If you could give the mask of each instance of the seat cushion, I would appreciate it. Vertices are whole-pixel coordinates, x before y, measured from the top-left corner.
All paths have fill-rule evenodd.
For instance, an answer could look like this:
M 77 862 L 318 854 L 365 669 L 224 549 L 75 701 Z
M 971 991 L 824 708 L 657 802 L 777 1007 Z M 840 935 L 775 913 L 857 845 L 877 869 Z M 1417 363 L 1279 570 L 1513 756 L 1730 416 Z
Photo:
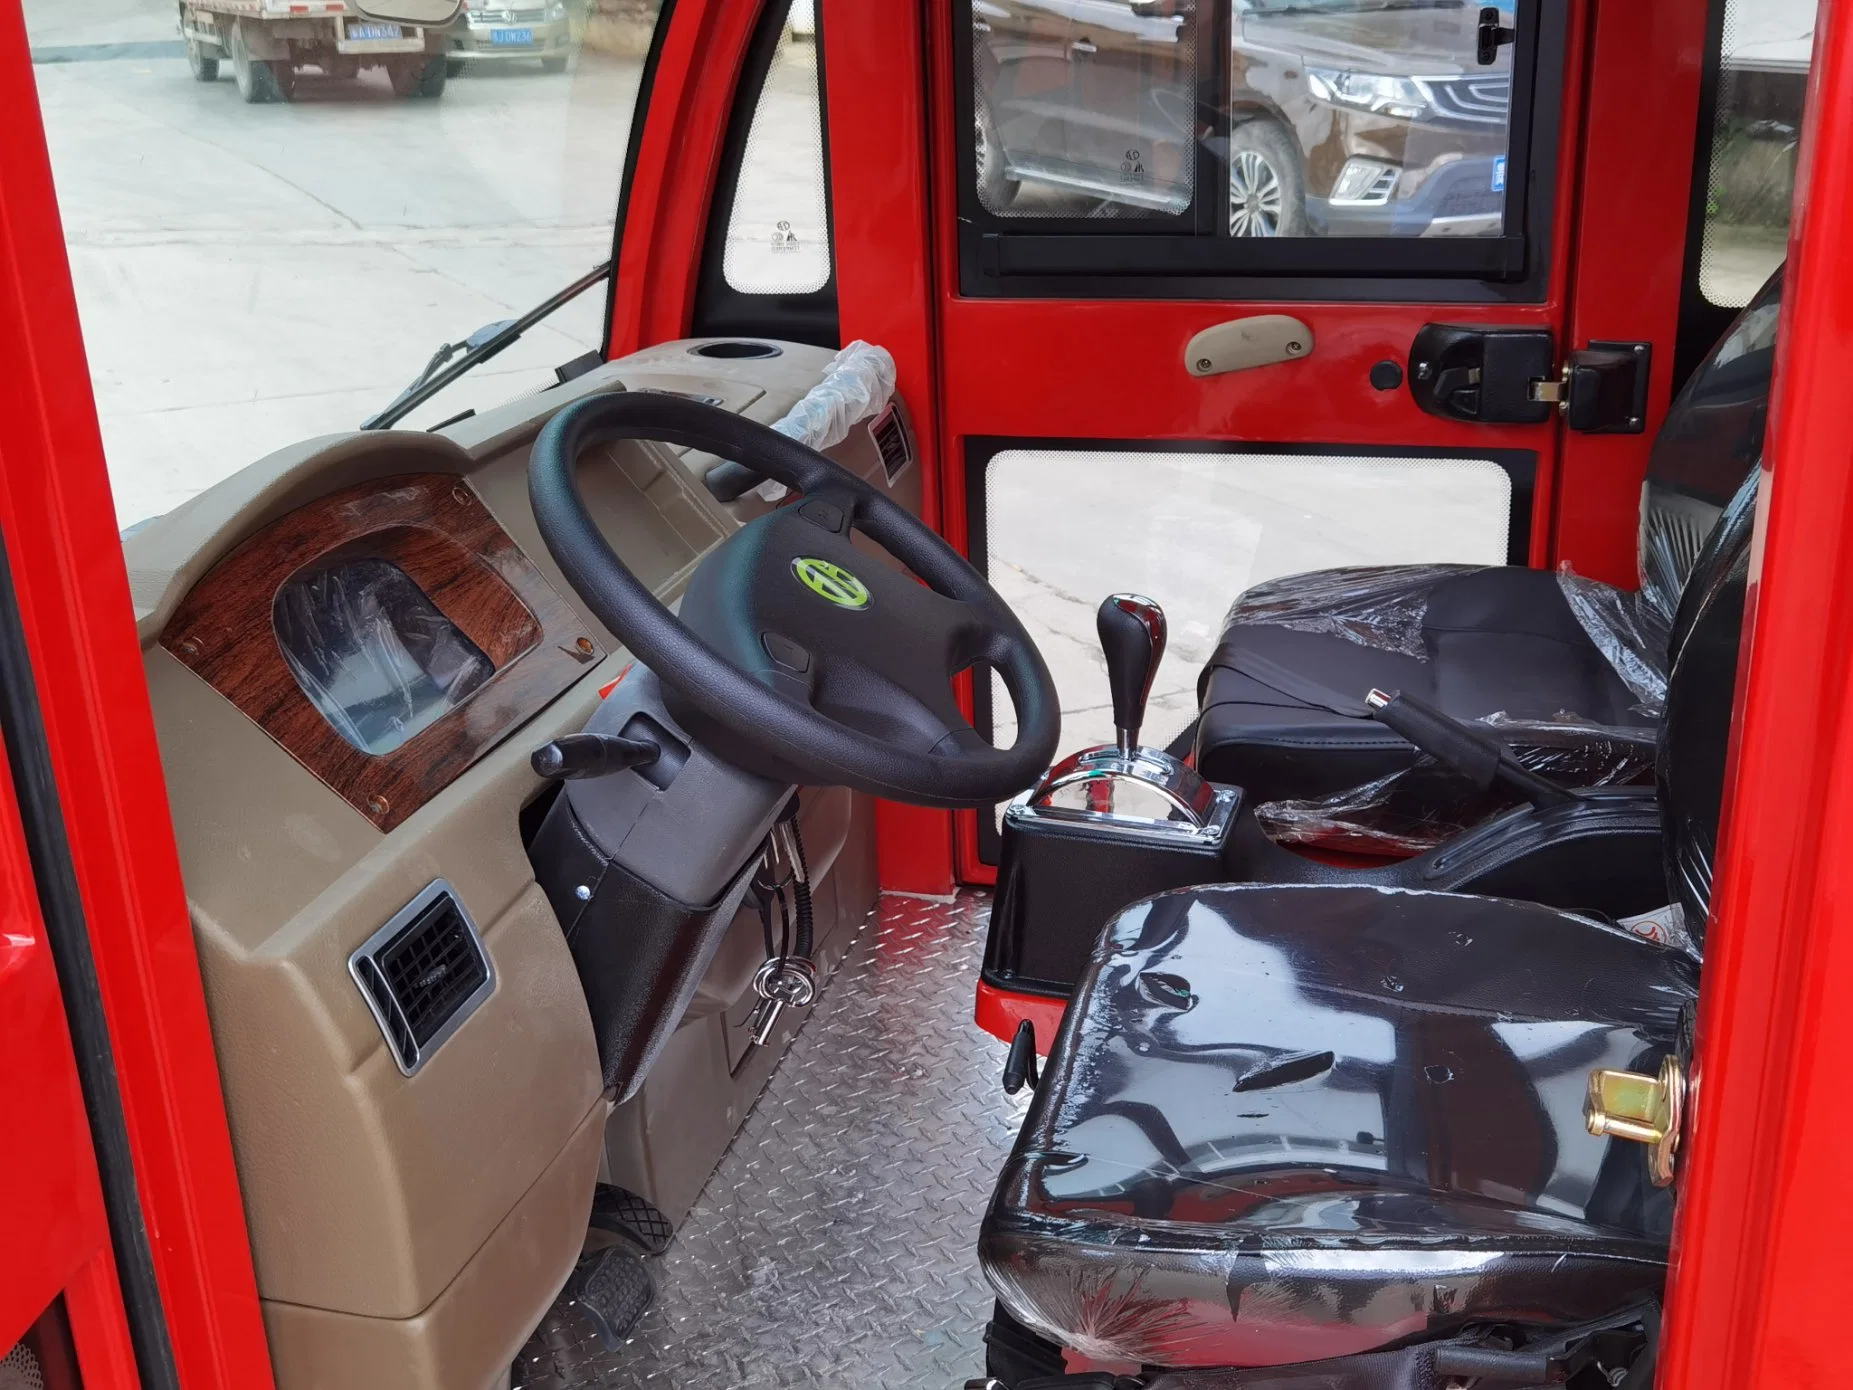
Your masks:
M 1688 958 L 1587 918 L 1505 900 L 1353 887 L 1245 886 L 1179 891 L 1136 904 L 1107 928 L 1075 993 L 1024 1127 L 995 1193 L 981 1236 L 982 1265 L 1009 1312 L 1036 1332 L 1095 1359 L 1165 1366 L 1273 1365 L 1353 1354 L 1490 1320 L 1557 1326 L 1605 1316 L 1660 1292 L 1673 1205 L 1649 1180 L 1644 1146 L 1591 1137 L 1580 1112 L 1590 1070 L 1600 1067 L 1653 1071 L 1676 1042 L 1697 981 Z
M 1408 768 L 1416 753 L 1402 738 L 1368 718 L 1362 699 L 1374 687 L 1416 695 L 1458 718 L 1473 720 L 1501 712 L 1515 720 L 1555 720 L 1566 714 L 1598 727 L 1651 729 L 1654 722 L 1577 620 L 1554 573 L 1517 567 L 1423 566 L 1319 571 L 1257 586 L 1237 602 L 1199 685 L 1198 767 L 1211 780 L 1244 786 L 1253 801 L 1325 796 Z

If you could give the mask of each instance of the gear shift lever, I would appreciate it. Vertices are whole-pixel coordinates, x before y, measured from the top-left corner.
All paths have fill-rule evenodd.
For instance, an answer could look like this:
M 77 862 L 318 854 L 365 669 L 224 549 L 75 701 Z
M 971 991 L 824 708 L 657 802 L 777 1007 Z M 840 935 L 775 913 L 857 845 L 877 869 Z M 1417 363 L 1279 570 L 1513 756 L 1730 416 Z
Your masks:
M 1166 646 L 1167 630 L 1163 610 L 1153 601 L 1140 595 L 1124 593 L 1108 596 L 1097 612 L 1097 629 L 1107 667 L 1119 752 L 1129 755 L 1138 747 L 1138 738 L 1152 684 Z

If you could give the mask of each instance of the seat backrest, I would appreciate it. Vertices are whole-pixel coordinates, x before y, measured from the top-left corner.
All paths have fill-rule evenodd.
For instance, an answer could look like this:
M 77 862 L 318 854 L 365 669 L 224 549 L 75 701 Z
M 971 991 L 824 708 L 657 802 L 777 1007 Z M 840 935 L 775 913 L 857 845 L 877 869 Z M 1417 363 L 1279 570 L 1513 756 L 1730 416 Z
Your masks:
M 1643 490 L 1638 550 L 1641 590 L 1665 619 L 1672 619 L 1692 567 L 1723 508 L 1760 460 L 1767 416 L 1783 278 L 1779 268 L 1742 312 L 1678 395 L 1655 441 Z
M 1697 557 L 1675 618 L 1671 648 L 1673 656 L 1656 767 L 1663 821 L 1667 880 L 1672 899 L 1683 907 L 1688 932 L 1702 943 L 1709 908 L 1744 618 L 1748 572 L 1761 468 L 1742 481 Z

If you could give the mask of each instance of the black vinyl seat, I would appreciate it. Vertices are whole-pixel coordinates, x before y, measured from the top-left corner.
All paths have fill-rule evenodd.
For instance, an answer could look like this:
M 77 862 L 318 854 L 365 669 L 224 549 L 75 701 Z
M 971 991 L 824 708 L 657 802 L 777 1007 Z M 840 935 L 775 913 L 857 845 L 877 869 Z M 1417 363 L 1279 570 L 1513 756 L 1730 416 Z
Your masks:
M 1200 681 L 1195 765 L 1210 780 L 1243 786 L 1253 802 L 1324 797 L 1407 769 L 1417 756 L 1408 743 L 1367 717 L 1362 698 L 1373 687 L 1416 695 L 1456 718 L 1575 723 L 1651 740 L 1660 715 L 1671 621 L 1694 561 L 1725 504 L 1758 461 L 1766 416 L 1781 286 L 1780 270 L 1745 310 L 1684 389 L 1655 442 L 1642 504 L 1639 596 L 1590 581 L 1516 567 L 1398 566 L 1318 571 L 1259 584 L 1237 599 Z M 1475 805 L 1454 822 L 1469 825 L 1487 809 Z M 1421 794 L 1439 795 L 1431 778 Z
M 1100 1361 L 1225 1370 L 1177 1382 L 1201 1390 L 1285 1386 L 1356 1390 L 1442 1385 L 1442 1362 L 1624 1320 L 1641 1325 L 1629 1362 L 1608 1367 L 1609 1384 L 1645 1385 L 1673 1214 L 1671 1191 L 1653 1185 L 1645 1146 L 1587 1132 L 1581 1109 L 1592 1069 L 1653 1072 L 1669 1053 L 1688 1061 L 1746 591 L 1755 484 L 1745 484 L 1698 561 L 1708 581 L 1688 594 L 1679 621 L 1687 636 L 1670 677 L 1657 767 L 1670 891 L 1691 939 L 1670 945 L 1585 916 L 1506 899 L 1361 886 L 1232 885 L 1180 890 L 1133 905 L 1107 926 L 1073 995 L 1034 1101 L 983 1224 L 980 1260 L 1005 1312 L 1030 1333 Z M 1276 1378 L 1238 1369 L 1290 1365 L 1305 1373 Z
M 1696 994 L 1690 959 L 1589 919 L 1503 900 L 1361 888 L 1227 886 L 1168 894 L 1133 907 L 1109 928 L 1082 983 L 984 1227 L 981 1258 L 1004 1306 L 1033 1331 L 1097 1360 L 1171 1367 L 1273 1365 L 1355 1355 L 1414 1337 L 1448 1337 L 1475 1323 L 1578 1324 L 1659 1296 L 1672 1217 L 1671 1193 L 1651 1185 L 1642 1147 L 1590 1137 L 1579 1110 L 1592 1067 L 1653 1072 L 1678 1039 L 1683 1006 Z

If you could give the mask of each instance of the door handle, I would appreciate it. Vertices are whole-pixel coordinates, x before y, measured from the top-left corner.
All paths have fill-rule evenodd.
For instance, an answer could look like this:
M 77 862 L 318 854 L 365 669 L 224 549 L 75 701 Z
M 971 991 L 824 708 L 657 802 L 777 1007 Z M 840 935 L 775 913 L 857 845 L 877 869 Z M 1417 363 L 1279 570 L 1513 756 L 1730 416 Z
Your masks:
M 1098 50 L 1096 45 L 1087 39 L 1079 39 L 1070 42 L 1069 47 L 1070 53 L 1086 56 L 1096 54 Z

